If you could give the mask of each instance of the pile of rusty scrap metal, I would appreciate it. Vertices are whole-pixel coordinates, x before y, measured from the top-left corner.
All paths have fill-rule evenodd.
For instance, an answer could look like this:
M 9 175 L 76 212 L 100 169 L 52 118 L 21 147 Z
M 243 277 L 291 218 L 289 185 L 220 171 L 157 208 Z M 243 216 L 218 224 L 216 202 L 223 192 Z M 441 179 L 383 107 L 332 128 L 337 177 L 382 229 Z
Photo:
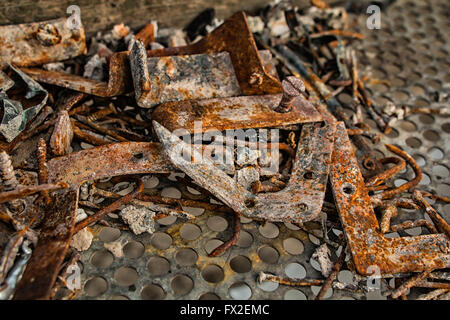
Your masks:
M 435 270 L 450 267 L 450 226 L 426 201 L 424 196 L 449 203 L 449 199 L 415 189 L 421 178 L 421 170 L 412 157 L 393 145 L 386 146 L 396 157 L 379 158 L 372 145 L 380 140 L 364 123 L 363 114 L 368 113 L 385 133 L 393 123 L 390 116 L 372 101 L 359 75 L 355 55 L 348 44 L 363 37 L 348 30 L 347 12 L 342 8 L 329 8 L 320 1 L 312 1 L 316 6 L 302 11 L 277 6 L 252 18 L 239 11 L 221 24 L 216 19 L 205 29 L 212 32 L 202 36 L 188 28 L 190 45 L 183 31 L 159 33 L 154 21 L 135 35 L 125 26 L 117 24 L 111 32 L 92 37 L 88 53 L 82 24 L 73 26 L 65 19 L 22 25 L 0 26 L 1 98 L 2 105 L 0 169 L 1 181 L 0 206 L 2 251 L 0 257 L 0 295 L 2 299 L 49 299 L 63 282 L 67 267 L 77 257 L 67 255 L 72 238 L 88 226 L 99 222 L 108 225 L 106 215 L 130 203 L 147 208 L 152 221 L 171 215 L 189 219 L 194 217 L 183 211 L 183 205 L 219 210 L 234 215 L 234 236 L 212 252 L 212 257 L 236 244 L 239 237 L 241 215 L 256 220 L 293 223 L 307 230 L 307 222 L 321 219 L 326 212 L 325 223 L 340 224 L 344 235 L 338 239 L 343 249 L 337 262 L 329 268 L 325 279 L 296 282 L 262 273 L 259 279 L 294 286 L 322 284 L 317 300 L 322 298 L 345 263 L 362 277 L 371 276 L 377 269 L 379 277 L 404 279 L 402 284 L 388 293 L 392 298 L 405 297 L 404 292 L 414 286 L 436 289 L 424 298 L 448 297 L 449 273 Z M 175 170 L 188 176 L 177 181 L 207 194 L 222 204 L 182 199 L 173 199 L 144 193 L 143 174 L 167 175 Z M 397 208 L 423 210 L 433 222 L 423 219 L 392 226 L 389 221 L 397 215 Z M 106 179 L 133 182 L 135 189 L 126 194 L 100 188 L 96 183 Z M 385 233 L 418 226 L 428 228 L 428 234 L 415 237 L 386 238 Z M 391 178 L 410 165 L 416 174 L 414 179 L 394 188 Z M 350 116 L 334 96 L 342 90 L 352 94 L 354 114 Z M 247 133 L 250 128 L 258 139 L 223 136 L 220 132 L 231 130 Z M 269 170 L 267 158 L 276 154 L 279 170 Z M 91 201 L 97 193 L 111 200 L 107 206 Z M 226 163 L 216 160 L 229 153 L 234 160 Z M 78 206 L 98 210 L 87 216 Z M 122 219 L 131 225 L 133 212 Z M 169 47 L 154 41 L 160 35 Z M 193 143 L 186 142 L 186 136 L 193 137 Z M 344 261 L 348 251 L 353 259 Z M 143 221 L 150 229 L 153 222 Z

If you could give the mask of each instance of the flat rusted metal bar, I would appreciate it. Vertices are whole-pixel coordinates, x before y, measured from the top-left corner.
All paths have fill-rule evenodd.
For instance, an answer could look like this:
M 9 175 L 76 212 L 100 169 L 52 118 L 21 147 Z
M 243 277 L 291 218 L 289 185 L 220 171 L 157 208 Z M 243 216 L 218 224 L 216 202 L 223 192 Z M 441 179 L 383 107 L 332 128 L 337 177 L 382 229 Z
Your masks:
M 0 66 L 10 63 L 20 67 L 27 66 L 33 66 L 70 59 L 82 54 L 86 54 L 85 32 L 80 20 L 77 28 L 71 28 L 69 18 L 58 19 L 40 22 L 14 25 L 0 26 Z
M 213 166 L 212 161 L 203 156 L 196 150 L 155 121 L 153 122 L 156 132 L 163 146 L 164 153 L 176 167 L 188 175 L 198 184 L 206 189 L 236 212 L 247 216 L 251 218 L 300 223 L 314 219 L 320 212 L 324 198 L 333 143 L 333 126 L 327 123 L 322 127 L 316 127 L 312 124 L 304 125 L 297 150 L 290 179 L 285 188 L 278 192 L 254 195 L 246 190 L 234 180 L 222 171 Z
M 274 111 L 279 105 L 282 98 L 282 94 L 277 94 L 273 95 L 260 95 L 210 99 L 186 101 L 164 103 L 156 108 L 152 114 L 152 119 L 160 123 L 165 127 L 172 131 L 176 129 L 186 129 L 189 133 L 194 133 L 194 122 L 201 121 L 201 131 L 216 130 L 222 131 L 226 130 L 250 128 L 260 128 L 309 122 L 314 122 L 321 121 L 322 117 L 312 104 L 301 96 L 296 97 L 291 103 L 291 111 L 284 113 Z
M 344 124 L 339 123 L 336 131 L 330 178 L 336 204 L 356 269 L 360 275 L 370 275 L 371 266 L 377 266 L 382 274 L 392 274 L 406 272 L 416 272 L 431 269 L 446 268 L 450 266 L 450 239 L 444 234 L 423 235 L 416 237 L 386 238 L 381 232 L 357 161 Z
M 114 176 L 147 173 L 170 173 L 174 169 L 163 156 L 161 145 L 158 143 L 132 142 L 110 144 L 73 153 L 66 156 L 51 159 L 48 163 L 49 182 L 63 181 L 70 184 L 78 185 L 87 180 L 96 180 Z

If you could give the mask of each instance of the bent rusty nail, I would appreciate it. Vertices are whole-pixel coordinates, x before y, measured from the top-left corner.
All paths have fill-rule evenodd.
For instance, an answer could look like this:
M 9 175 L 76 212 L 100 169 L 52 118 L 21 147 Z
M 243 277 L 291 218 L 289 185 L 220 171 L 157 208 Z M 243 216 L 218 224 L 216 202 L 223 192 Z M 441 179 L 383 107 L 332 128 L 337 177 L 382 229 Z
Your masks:
M 418 282 L 424 279 L 429 275 L 432 270 L 428 269 L 412 277 L 406 281 L 395 290 L 391 295 L 393 299 L 395 299 L 406 293 L 408 289 L 412 287 Z
M 239 239 L 241 228 L 240 216 L 239 213 L 234 212 L 233 227 L 233 234 L 231 238 L 216 248 L 210 253 L 209 252 L 209 257 L 215 257 L 220 255 L 223 253 L 228 249 L 233 246 L 236 245 Z
M 132 201 L 137 195 L 143 191 L 144 187 L 144 184 L 141 178 L 136 178 L 137 182 L 137 187 L 131 192 L 120 198 L 109 205 L 103 208 L 94 214 L 89 216 L 85 219 L 76 224 L 73 230 L 74 234 L 78 232 L 89 225 L 98 221 L 103 218 L 106 214 L 110 213 L 116 210 L 120 207 Z
M 446 268 L 450 266 L 450 240 L 445 234 L 424 235 L 416 237 L 387 238 L 381 233 L 376 216 L 373 210 L 368 193 L 344 124 L 340 123 L 336 131 L 330 178 L 336 204 L 356 269 L 360 275 L 370 275 L 372 266 L 377 266 L 382 274 L 391 274 L 405 272 L 416 272 L 428 269 Z
M 387 164 L 394 163 L 395 165 L 372 177 L 366 180 L 366 187 L 375 186 L 377 186 L 389 179 L 397 173 L 401 171 L 405 168 L 406 164 L 406 163 L 403 159 L 399 158 L 391 157 L 388 157 L 380 159 L 380 163 L 383 164 Z
M 40 22 L 14 25 L 0 26 L 0 65 L 10 63 L 20 67 L 27 66 L 33 66 L 70 59 L 86 53 L 85 32 L 80 20 L 77 28 L 72 28 L 70 18 L 61 18 L 58 19 Z
M 390 151 L 403 158 L 412 168 L 415 174 L 415 178 L 393 189 L 386 190 L 379 194 L 373 196 L 374 199 L 382 199 L 382 200 L 391 198 L 396 195 L 409 190 L 419 184 L 422 178 L 422 172 L 419 165 L 416 162 L 411 156 L 394 145 L 386 144 L 386 148 Z
M 341 252 L 336 263 L 334 264 L 331 272 L 326 279 L 317 295 L 316 294 L 315 300 L 322 300 L 325 295 L 335 279 L 337 278 L 338 274 L 344 263 L 345 262 L 346 252 L 347 251 L 345 247 L 343 247 Z
M 436 226 L 437 229 L 441 232 L 445 234 L 450 238 L 450 226 L 436 211 L 423 197 L 420 191 L 414 191 L 412 197 L 413 195 L 413 198 L 428 215 Z
M 274 275 L 268 274 L 264 272 L 260 272 L 258 276 L 258 281 L 260 284 L 265 281 L 269 281 L 278 283 L 282 285 L 290 286 L 295 287 L 314 286 L 318 286 L 323 284 L 325 280 L 317 279 L 307 280 L 295 281 L 291 280 L 291 279 L 279 277 Z
M 63 189 L 70 187 L 67 183 L 63 182 L 57 182 L 59 183 L 41 184 L 36 186 L 26 187 L 21 187 L 11 191 L 5 192 L 0 192 L 0 203 L 2 203 L 18 199 L 40 192 L 47 191 L 51 191 Z
M 225 173 L 213 166 L 212 161 L 202 156 L 196 149 L 185 143 L 157 122 L 153 121 L 156 132 L 163 146 L 164 153 L 173 164 L 231 208 L 236 212 L 247 216 L 251 218 L 266 219 L 271 221 L 302 222 L 314 219 L 320 212 L 324 197 L 333 142 L 333 130 L 331 125 L 327 124 L 318 128 L 311 124 L 305 125 L 302 131 L 290 179 L 285 188 L 279 192 L 254 195 L 246 190 Z

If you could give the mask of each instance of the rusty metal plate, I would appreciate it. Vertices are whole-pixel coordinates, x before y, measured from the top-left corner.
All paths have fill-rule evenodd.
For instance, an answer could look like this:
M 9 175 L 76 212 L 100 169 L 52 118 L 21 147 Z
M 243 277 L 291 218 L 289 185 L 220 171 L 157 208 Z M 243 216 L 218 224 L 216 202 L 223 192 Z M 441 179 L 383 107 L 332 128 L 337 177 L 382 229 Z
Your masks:
M 198 121 L 201 122 L 201 131 L 216 130 L 222 131 L 227 130 L 249 128 L 260 128 L 309 122 L 315 122 L 323 120 L 321 114 L 315 109 L 313 105 L 301 96 L 296 97 L 292 102 L 292 108 L 290 112 L 282 113 L 275 111 L 282 98 L 282 94 L 274 94 L 272 95 L 246 96 L 186 101 L 165 103 L 157 107 L 152 114 L 152 119 L 160 123 L 171 131 L 178 129 L 185 129 L 191 133 L 194 131 L 194 122 Z
M 216 168 L 210 159 L 204 158 L 198 151 L 187 144 L 158 123 L 153 121 L 156 132 L 163 146 L 164 152 L 173 164 L 189 176 L 198 184 L 209 191 L 235 211 L 248 217 L 273 221 L 294 222 L 298 223 L 312 220 L 320 213 L 325 193 L 333 142 L 333 126 L 327 124 L 322 127 L 308 124 L 303 127 L 290 179 L 286 187 L 282 191 L 256 195 L 249 192 L 224 172 Z
M 339 122 L 336 133 L 335 146 L 332 157 L 332 164 L 330 178 L 337 208 L 357 271 L 363 275 L 372 275 L 374 266 L 379 268 L 381 274 L 392 274 L 404 272 L 416 272 L 428 269 L 445 268 L 450 266 L 450 240 L 443 234 L 424 235 L 415 237 L 387 238 L 382 234 L 375 214 L 360 170 L 344 124 Z
M 179 56 L 157 57 L 152 57 L 147 59 L 143 45 L 141 47 L 142 55 L 135 54 L 138 49 L 133 48 L 130 55 L 130 60 L 138 105 L 145 108 L 150 108 L 158 104 L 165 102 L 218 97 L 227 97 L 240 95 L 241 91 L 231 62 L 229 53 L 225 52 L 210 54 L 199 54 Z M 149 83 L 149 89 L 144 89 L 145 83 Z M 148 79 L 140 79 L 143 74 Z M 141 69 L 146 68 L 148 72 L 144 70 L 136 70 L 136 68 Z M 139 47 L 139 43 L 134 45 Z
M 114 176 L 145 173 L 169 173 L 173 168 L 163 156 L 161 145 L 159 143 L 143 142 L 125 142 L 106 145 L 77 152 L 61 157 L 51 159 L 48 163 L 49 181 L 55 182 L 62 181 L 74 185 L 79 185 L 85 181 L 89 180 L 91 181 Z
M 14 25 L 0 26 L 0 66 L 3 67 L 7 62 L 17 66 L 34 66 L 69 59 L 86 53 L 85 32 L 81 23 L 75 28 L 71 28 L 69 19 L 64 18 L 46 21 L 37 23 L 33 23 Z
M 211 54 L 221 52 L 229 52 L 231 59 L 241 90 L 244 95 L 251 95 L 272 94 L 282 92 L 281 83 L 274 77 L 268 73 L 265 69 L 247 20 L 246 14 L 242 11 L 236 13 L 225 21 L 223 24 L 196 43 L 186 46 L 160 49 L 147 51 L 147 57 L 155 57 L 181 55 L 190 55 L 202 53 Z

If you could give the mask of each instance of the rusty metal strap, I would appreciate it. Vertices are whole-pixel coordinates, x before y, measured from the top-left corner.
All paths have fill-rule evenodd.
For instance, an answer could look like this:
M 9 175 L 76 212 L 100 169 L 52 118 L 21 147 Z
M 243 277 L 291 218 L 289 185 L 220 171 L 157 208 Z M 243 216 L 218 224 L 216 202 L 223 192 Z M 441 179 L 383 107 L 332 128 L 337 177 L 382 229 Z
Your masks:
M 450 267 L 450 242 L 448 237 L 443 234 L 434 234 L 415 237 L 387 238 L 382 234 L 367 191 L 366 187 L 344 124 L 340 122 L 337 127 L 334 152 L 332 156 L 331 183 L 335 200 L 357 271 L 363 275 L 371 275 L 374 267 L 379 268 L 381 274 L 390 274 L 406 272 L 416 272 L 431 269 Z

